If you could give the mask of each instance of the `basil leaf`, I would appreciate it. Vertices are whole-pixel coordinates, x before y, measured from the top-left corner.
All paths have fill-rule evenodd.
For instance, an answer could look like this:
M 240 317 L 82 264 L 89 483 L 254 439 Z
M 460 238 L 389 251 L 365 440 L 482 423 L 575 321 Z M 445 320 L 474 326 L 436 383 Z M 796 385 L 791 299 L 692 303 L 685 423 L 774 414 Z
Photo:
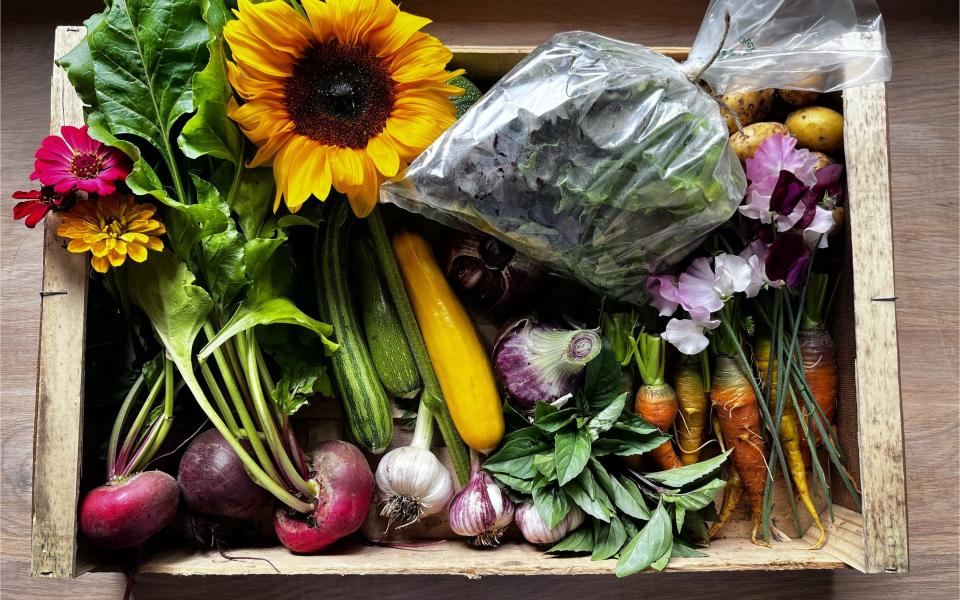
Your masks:
M 637 483 L 624 476 L 622 476 L 618 481 L 626 492 L 634 502 L 640 506 L 646 514 L 644 515 L 646 516 L 636 517 L 647 521 L 650 517 L 650 512 L 643 495 Z
M 209 31 L 202 17 L 200 3 L 193 0 L 168 0 L 161 2 L 146 0 L 117 0 L 109 4 L 102 19 L 86 34 L 94 69 L 94 80 L 98 111 L 103 114 L 108 129 L 115 136 L 126 134 L 138 137 L 155 148 L 171 171 L 176 168 L 177 162 L 170 140 L 173 128 L 178 119 L 193 110 L 192 77 L 209 61 L 206 45 L 209 40 Z
M 518 412 L 506 399 L 503 404 L 503 412 L 506 428 L 509 430 L 515 430 L 529 427 L 531 423 L 528 418 Z
M 674 537 L 671 552 L 671 557 L 690 558 L 700 558 L 708 556 L 704 553 L 699 551 L 694 547 L 688 544 L 683 539 Z
M 657 571 L 662 571 L 668 564 L 672 554 L 673 541 L 671 536 L 669 545 L 670 549 L 666 552 L 658 559 L 651 564 L 650 568 Z
M 645 475 L 648 479 L 662 484 L 668 487 L 678 489 L 699 479 L 717 470 L 721 466 L 732 451 L 732 448 L 721 454 L 708 460 L 674 469 L 654 473 L 650 473 Z
M 613 401 L 621 392 L 621 369 L 614 352 L 608 341 L 604 340 L 600 352 L 585 367 L 583 394 L 588 403 L 591 410 L 599 412 Z
M 609 475 L 600 463 L 594 459 L 591 459 L 591 468 L 597 481 L 612 501 L 615 507 L 621 512 L 632 517 L 646 520 L 651 516 L 641 496 L 639 502 L 613 477 Z
M 533 490 L 533 481 L 529 479 L 524 479 L 504 473 L 491 472 L 492 477 L 504 485 L 515 491 L 530 494 Z M 483 467 L 486 471 L 486 466 Z
M 621 554 L 616 567 L 616 576 L 621 577 L 632 575 L 649 567 L 666 555 L 668 559 L 672 546 L 672 526 L 670 517 L 662 503 L 657 506 L 650 519 L 640 532 L 631 540 Z
M 621 418 L 614 424 L 613 428 L 619 431 L 631 432 L 640 435 L 649 435 L 655 433 L 660 433 L 658 428 L 632 412 L 628 411 L 622 413 Z
M 573 502 L 579 506 L 586 513 L 595 518 L 605 522 L 609 522 L 613 512 L 597 499 L 597 495 L 593 495 L 587 492 L 582 484 L 581 479 L 567 483 L 563 488 Z M 600 493 L 605 496 L 602 491 Z
M 504 436 L 503 441 L 504 444 L 517 439 L 525 438 L 535 440 L 539 440 L 546 439 L 542 431 L 533 425 L 512 431 Z
M 534 455 L 548 450 L 548 443 L 530 438 L 518 438 L 504 444 L 500 450 L 484 462 L 483 468 L 490 473 L 501 473 L 522 479 L 532 479 L 537 472 L 533 463 Z
M 535 426 L 541 430 L 548 433 L 553 433 L 558 431 L 574 421 L 576 417 L 576 409 L 571 408 L 560 411 L 555 411 L 543 417 L 535 417 Z
M 682 529 L 686 512 L 683 506 L 675 503 L 674 507 L 674 518 L 676 525 L 677 532 Z
M 594 537 L 594 546 L 591 559 L 595 561 L 608 559 L 618 553 L 623 546 L 627 539 L 626 529 L 620 519 L 614 516 L 610 520 L 609 524 L 598 521 L 593 521 Z
M 588 432 L 584 430 L 578 430 L 574 432 L 560 432 L 555 437 L 555 457 L 558 482 L 562 486 L 576 478 L 584 469 L 591 455 L 591 440 Z
M 620 417 L 625 407 L 628 394 L 624 393 L 617 397 L 587 423 L 587 428 L 591 436 L 591 440 L 597 440 L 601 433 L 608 431 L 617 421 Z
M 664 501 L 673 503 L 687 510 L 698 510 L 713 502 L 714 498 L 725 487 L 726 481 L 719 479 L 714 479 L 703 486 L 692 491 L 681 494 L 664 495 Z
M 619 456 L 634 456 L 646 453 L 659 446 L 670 439 L 667 435 L 661 433 L 642 435 L 627 431 L 618 431 L 614 429 L 609 432 L 596 441 L 593 446 L 595 456 L 603 456 L 609 454 L 615 454 Z
M 537 470 L 542 475 L 548 480 L 556 480 L 556 466 L 554 454 L 551 452 L 546 452 L 544 453 L 540 453 L 534 456 L 533 463 Z
M 567 515 L 570 508 L 570 504 L 566 494 L 553 485 L 540 488 L 534 489 L 532 495 L 535 507 L 540 516 L 550 529 L 556 527 Z
M 688 510 L 684 522 L 684 526 L 696 539 L 703 540 L 708 540 L 708 530 L 704 518 L 699 511 L 688 512 Z
M 552 405 L 546 402 L 538 401 L 535 406 L 534 411 L 534 422 L 536 422 L 558 412 L 558 409 Z
M 584 525 L 569 533 L 559 542 L 546 551 L 548 553 L 584 553 L 591 552 L 593 548 L 593 534 L 591 528 Z

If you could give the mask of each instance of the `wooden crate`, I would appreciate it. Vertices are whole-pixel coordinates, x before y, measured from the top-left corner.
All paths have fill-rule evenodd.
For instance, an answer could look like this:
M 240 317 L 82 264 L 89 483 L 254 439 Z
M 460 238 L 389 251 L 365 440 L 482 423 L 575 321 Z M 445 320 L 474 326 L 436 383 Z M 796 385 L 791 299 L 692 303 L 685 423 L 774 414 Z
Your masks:
M 731 523 L 727 537 L 712 544 L 705 558 L 672 559 L 670 571 L 833 569 L 847 565 L 867 573 L 905 572 L 908 565 L 906 503 L 893 276 L 885 86 L 877 84 L 846 91 L 843 95 L 848 192 L 846 255 L 832 328 L 838 347 L 841 383 L 838 420 L 842 447 L 862 490 L 862 511 L 855 511 L 838 491 L 831 523 L 827 506 L 823 512 L 830 542 L 821 551 L 798 550 L 799 542 L 776 544 L 772 550 L 751 545 L 745 528 Z M 35 576 L 72 577 L 92 569 L 116 569 L 78 542 L 77 519 L 82 443 L 84 374 L 83 369 L 87 272 L 86 257 L 68 253 L 55 234 L 57 219 L 52 213 L 45 226 L 33 489 L 32 571 Z M 549 558 L 530 545 L 510 541 L 496 551 L 476 551 L 459 541 L 454 540 L 414 551 L 355 543 L 338 546 L 335 552 L 313 556 L 294 556 L 282 548 L 244 549 L 237 554 L 270 560 L 227 560 L 218 553 L 174 548 L 146 558 L 139 572 L 178 575 L 274 574 L 274 567 L 283 574 L 451 574 L 475 577 L 486 575 L 572 575 L 613 574 L 614 561 L 593 562 L 588 558 Z M 475 79 L 492 81 L 507 71 L 532 49 L 525 47 L 454 47 L 457 65 L 467 68 Z M 50 130 L 57 133 L 61 125 L 82 123 L 82 106 L 61 69 L 53 68 Z M 59 58 L 85 35 L 81 27 L 59 27 L 54 51 Z M 681 60 L 687 50 L 661 47 L 660 52 Z

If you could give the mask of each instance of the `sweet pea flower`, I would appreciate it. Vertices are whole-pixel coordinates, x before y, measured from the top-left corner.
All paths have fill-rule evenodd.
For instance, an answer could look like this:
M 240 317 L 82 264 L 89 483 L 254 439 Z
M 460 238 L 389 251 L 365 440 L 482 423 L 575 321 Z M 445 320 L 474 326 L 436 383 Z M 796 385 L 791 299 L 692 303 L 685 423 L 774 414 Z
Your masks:
M 720 320 L 700 321 L 696 319 L 679 319 L 673 318 L 668 322 L 662 337 L 682 353 L 688 355 L 694 355 L 706 349 L 709 344 L 709 340 L 705 334 L 705 329 L 714 329 L 720 325 Z
M 669 276 L 659 276 L 653 281 L 648 280 L 647 286 L 651 294 L 651 303 L 660 310 L 661 317 L 671 315 L 680 306 L 690 315 L 690 319 L 670 319 L 662 337 L 685 354 L 694 354 L 703 350 L 709 343 L 704 331 L 719 327 L 720 321 L 712 318 L 712 313 L 720 310 L 726 301 L 736 293 L 745 292 L 752 296 L 759 292 L 759 287 L 753 288 L 753 269 L 748 260 L 740 256 L 721 254 L 714 257 L 712 269 L 708 257 L 697 258 L 677 280 Z
M 747 202 L 738 208 L 745 217 L 759 220 L 767 225 L 772 222 L 774 217 L 770 204 L 773 193 L 784 171 L 790 173 L 801 184 L 807 188 L 817 184 L 816 169 L 817 158 L 806 149 L 796 150 L 796 138 L 777 134 L 763 141 L 754 156 L 746 161 L 746 174 L 750 183 L 747 189 Z
M 745 290 L 746 297 L 753 297 L 757 295 L 762 288 L 766 285 L 776 288 L 783 286 L 783 281 L 777 280 L 770 280 L 766 274 L 766 256 L 769 245 L 760 239 L 756 239 L 741 252 L 739 256 L 747 260 L 751 270 L 751 281 Z
M 809 264 L 812 257 L 809 246 L 805 239 L 805 233 L 801 235 L 793 232 L 788 232 L 778 236 L 769 247 L 765 255 L 765 273 L 768 280 L 773 281 L 783 281 L 788 287 L 797 288 L 805 281 Z
M 682 300 L 680 296 L 676 277 L 669 275 L 652 275 L 647 278 L 646 283 L 651 305 L 658 309 L 660 316 L 669 316 L 673 315 Z

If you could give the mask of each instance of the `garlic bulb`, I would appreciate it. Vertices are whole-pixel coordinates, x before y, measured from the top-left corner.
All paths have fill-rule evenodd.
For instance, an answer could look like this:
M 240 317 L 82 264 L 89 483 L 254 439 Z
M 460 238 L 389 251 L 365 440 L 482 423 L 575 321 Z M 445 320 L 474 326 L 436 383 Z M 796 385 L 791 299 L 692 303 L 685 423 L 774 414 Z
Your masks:
M 479 469 L 479 460 L 475 453 L 471 452 L 472 473 L 469 483 L 452 501 L 449 513 L 449 523 L 453 531 L 459 535 L 468 537 L 473 545 L 495 547 L 499 545 L 504 529 L 512 522 L 514 515 L 514 505 L 502 488 L 491 476 Z
M 562 539 L 566 534 L 580 526 L 584 520 L 584 515 L 580 508 L 574 505 L 570 507 L 569 511 L 563 520 L 552 529 L 549 529 L 537 511 L 532 502 L 526 502 L 516 508 L 515 520 L 525 539 L 529 542 L 536 544 L 553 544 Z
M 447 506 L 454 494 L 453 480 L 448 470 L 430 450 L 433 431 L 433 415 L 426 405 L 421 402 L 413 440 L 410 446 L 393 449 L 380 460 L 375 477 L 377 486 L 383 496 L 381 515 L 388 518 L 388 527 L 402 528 L 418 521 L 421 517 L 438 513 Z

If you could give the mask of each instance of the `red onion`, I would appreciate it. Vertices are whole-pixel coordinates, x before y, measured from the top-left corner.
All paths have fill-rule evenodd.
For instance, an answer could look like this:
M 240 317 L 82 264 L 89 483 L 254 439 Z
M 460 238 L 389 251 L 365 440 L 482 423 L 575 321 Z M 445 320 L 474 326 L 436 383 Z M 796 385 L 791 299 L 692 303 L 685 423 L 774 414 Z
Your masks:
M 601 338 L 597 330 L 565 328 L 537 322 L 530 318 L 523 318 L 507 325 L 501 333 L 495 344 L 493 358 L 495 371 L 511 402 L 519 410 L 533 410 L 539 401 L 553 403 L 574 393 L 580 384 L 586 364 L 598 354 L 601 348 Z
M 516 304 L 533 290 L 542 272 L 539 266 L 531 259 L 491 236 L 478 234 L 456 233 L 452 239 L 446 265 L 447 276 L 466 296 L 484 309 L 502 309 Z

